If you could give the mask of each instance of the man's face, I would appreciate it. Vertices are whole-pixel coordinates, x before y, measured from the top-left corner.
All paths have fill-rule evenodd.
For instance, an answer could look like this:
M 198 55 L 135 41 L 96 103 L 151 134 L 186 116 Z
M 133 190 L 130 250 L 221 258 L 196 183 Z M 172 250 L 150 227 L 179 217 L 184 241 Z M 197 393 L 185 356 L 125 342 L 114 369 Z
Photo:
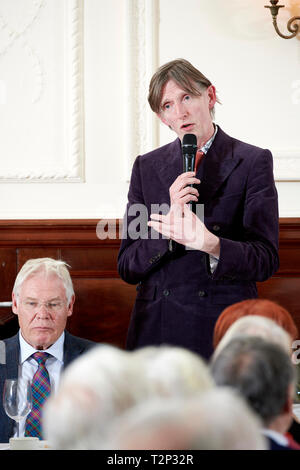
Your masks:
M 190 94 L 183 89 L 173 80 L 169 80 L 164 87 L 162 95 L 161 106 L 161 110 L 158 116 L 162 122 L 174 130 L 178 137 L 182 140 L 184 135 L 188 133 L 197 135 L 197 145 L 201 146 L 212 136 L 214 129 L 210 112 L 216 101 L 216 94 L 215 89 L 212 85 L 205 90 L 201 91 L 201 96 Z
M 53 273 L 47 276 L 43 273 L 37 273 L 27 278 L 20 287 L 18 298 L 13 294 L 12 299 L 13 303 L 12 308 L 13 312 L 18 315 L 18 320 L 23 338 L 32 346 L 37 349 L 46 349 L 54 343 L 60 336 L 65 328 L 67 319 L 72 313 L 75 298 L 73 296 L 68 305 L 64 284 L 61 279 Z

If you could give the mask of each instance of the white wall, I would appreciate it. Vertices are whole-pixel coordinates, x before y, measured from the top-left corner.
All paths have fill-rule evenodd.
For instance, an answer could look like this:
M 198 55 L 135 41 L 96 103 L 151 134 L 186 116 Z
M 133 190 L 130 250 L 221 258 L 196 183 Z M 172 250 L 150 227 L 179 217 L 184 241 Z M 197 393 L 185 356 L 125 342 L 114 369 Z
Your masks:
M 255 0 L 152 0 L 28 0 L 0 0 L 0 219 L 29 218 L 96 218 L 123 217 L 131 165 L 136 155 L 173 139 L 174 135 L 155 120 L 147 105 L 147 88 L 151 75 L 158 65 L 178 57 L 185 57 L 201 70 L 216 85 L 222 104 L 216 107 L 216 121 L 229 134 L 253 144 L 271 149 L 273 153 L 281 217 L 300 217 L 300 37 L 288 40 L 279 38 L 273 29 L 270 12 L 262 6 L 268 3 Z M 291 14 L 300 14 L 300 6 L 289 0 L 280 12 L 282 30 Z

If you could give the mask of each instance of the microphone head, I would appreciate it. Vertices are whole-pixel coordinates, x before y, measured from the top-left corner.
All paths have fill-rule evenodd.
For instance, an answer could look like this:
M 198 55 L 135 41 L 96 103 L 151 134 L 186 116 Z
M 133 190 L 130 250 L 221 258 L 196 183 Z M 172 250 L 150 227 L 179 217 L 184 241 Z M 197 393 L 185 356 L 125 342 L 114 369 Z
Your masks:
M 196 135 L 192 134 L 185 134 L 183 137 L 182 145 L 182 149 L 184 153 L 187 153 L 191 154 L 196 153 L 197 149 L 197 139 Z

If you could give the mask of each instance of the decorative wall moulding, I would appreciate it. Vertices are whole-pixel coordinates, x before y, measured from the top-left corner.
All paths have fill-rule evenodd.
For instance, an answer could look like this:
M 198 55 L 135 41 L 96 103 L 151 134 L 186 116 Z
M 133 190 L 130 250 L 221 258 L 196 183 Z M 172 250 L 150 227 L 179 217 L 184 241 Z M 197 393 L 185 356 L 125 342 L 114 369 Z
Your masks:
M 8 95 L 2 97 L 2 111 L 6 112 L 5 131 L 8 136 L 5 142 L 0 143 L 2 163 L 0 161 L 0 183 L 50 182 L 84 182 L 84 125 L 83 102 L 83 0 L 37 0 L 27 1 L 22 26 L 17 12 L 16 0 L 10 0 L 2 4 L 0 12 L 0 31 L 7 40 L 0 52 L 0 68 L 6 73 L 2 88 Z M 18 70 L 15 65 L 19 58 L 24 77 L 21 88 L 17 79 Z
M 124 135 L 125 169 L 126 181 L 130 180 L 132 165 L 137 155 L 147 152 L 158 146 L 158 123 L 156 117 L 149 107 L 147 99 L 149 84 L 151 78 L 158 65 L 158 39 L 159 17 L 159 4 L 158 0 L 125 0 L 124 29 L 124 51 L 123 55 L 124 59 L 123 65 L 124 75 L 124 114 L 123 118 L 124 126 Z
M 282 150 L 273 150 L 274 166 L 274 173 L 275 181 L 296 181 L 300 181 L 300 148 L 296 149 Z

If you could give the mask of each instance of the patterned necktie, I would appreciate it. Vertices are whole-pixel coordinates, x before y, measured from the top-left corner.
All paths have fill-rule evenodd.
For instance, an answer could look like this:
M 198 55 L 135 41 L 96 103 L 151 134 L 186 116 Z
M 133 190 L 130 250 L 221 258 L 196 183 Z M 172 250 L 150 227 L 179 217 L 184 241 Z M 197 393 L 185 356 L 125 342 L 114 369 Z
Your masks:
M 38 351 L 31 356 L 36 360 L 38 364 L 38 368 L 36 372 L 33 377 L 31 386 L 32 390 L 32 409 L 27 417 L 25 427 L 25 436 L 37 437 L 42 440 L 41 429 L 41 413 L 42 407 L 46 399 L 49 395 L 51 390 L 49 374 L 46 368 L 45 364 L 46 360 L 50 357 L 50 354 L 44 352 Z
M 195 164 L 195 170 L 196 172 L 198 168 L 202 159 L 204 156 L 204 152 L 200 150 L 197 150 Z

